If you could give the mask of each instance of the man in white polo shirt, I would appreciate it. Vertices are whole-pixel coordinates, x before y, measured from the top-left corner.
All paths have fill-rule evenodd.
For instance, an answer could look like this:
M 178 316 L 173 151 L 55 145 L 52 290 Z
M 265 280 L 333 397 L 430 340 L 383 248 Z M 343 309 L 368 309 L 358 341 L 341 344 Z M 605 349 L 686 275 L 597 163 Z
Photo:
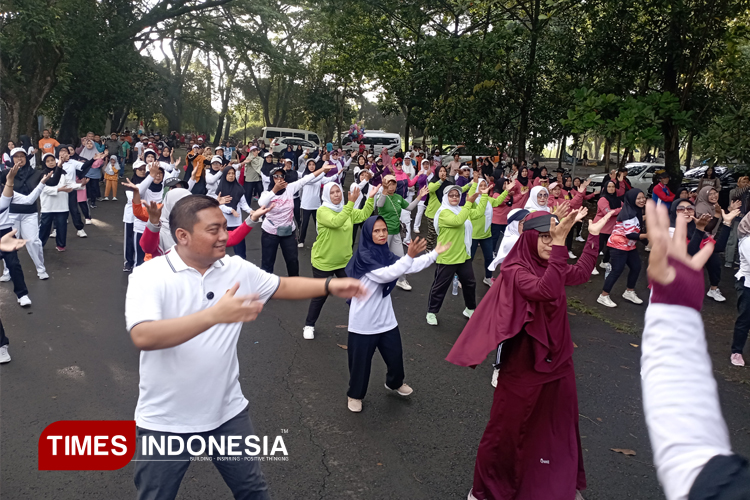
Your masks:
M 358 280 L 346 278 L 324 280 L 298 277 L 282 278 L 265 272 L 244 259 L 226 256 L 227 224 L 217 200 L 206 196 L 186 196 L 176 203 L 169 216 L 170 230 L 176 244 L 166 255 L 155 258 L 138 267 L 130 276 L 126 299 L 126 323 L 135 346 L 141 349 L 139 397 L 135 413 L 138 449 L 136 456 L 135 479 L 139 500 L 174 499 L 190 462 L 188 452 L 175 456 L 145 456 L 141 447 L 143 438 L 181 436 L 185 443 L 191 435 L 200 435 L 208 444 L 210 436 L 244 436 L 255 435 L 248 411 L 248 402 L 241 392 L 236 345 L 244 322 L 254 321 L 269 298 L 300 300 L 330 294 L 345 298 L 366 295 L 366 290 Z M 269 499 L 267 487 L 258 461 L 212 461 L 237 499 Z

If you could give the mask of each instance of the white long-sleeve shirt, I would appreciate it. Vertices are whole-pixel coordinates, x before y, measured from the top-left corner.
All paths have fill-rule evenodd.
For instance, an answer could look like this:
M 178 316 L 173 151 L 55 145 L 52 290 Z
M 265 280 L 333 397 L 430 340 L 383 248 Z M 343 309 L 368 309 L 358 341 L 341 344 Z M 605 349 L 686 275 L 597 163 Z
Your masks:
M 243 222 L 241 210 L 248 214 L 252 213 L 252 208 L 247 204 L 244 194 L 239 201 L 236 211 L 238 215 L 236 216 L 232 214 L 232 208 L 227 205 L 220 205 L 220 209 L 223 213 L 227 221 L 228 228 L 232 228 L 239 227 Z
M 301 200 L 300 205 L 303 210 L 317 210 L 321 205 L 321 190 L 322 186 L 330 182 L 336 181 L 336 176 L 326 177 L 324 173 L 320 175 L 312 181 L 304 186 L 301 191 Z
M 740 239 L 738 245 L 738 249 L 740 257 L 740 267 L 738 271 L 735 275 L 736 280 L 745 277 L 744 286 L 750 288 L 750 237 L 747 236 Z
M 206 172 L 206 181 L 207 195 L 213 197 L 217 197 L 217 191 L 223 172 L 220 170 L 215 172 L 209 168 Z
M 61 187 L 69 187 L 73 189 L 78 189 L 82 186 L 78 183 L 68 184 L 68 179 L 67 175 L 62 175 L 57 186 L 50 186 L 44 185 L 40 195 L 41 209 L 41 213 L 56 213 L 69 211 L 69 201 L 68 192 L 58 190 Z
M 642 343 L 641 371 L 644 411 L 657 470 L 657 475 L 668 500 L 686 500 L 696 478 L 708 461 L 715 455 L 732 455 L 727 428 L 721 413 L 716 383 L 707 349 L 702 319 L 699 312 L 690 307 L 652 302 L 647 308 Z
M 0 196 L 0 229 L 6 229 L 12 226 L 13 224 L 9 208 L 11 203 L 22 205 L 30 205 L 36 202 L 40 195 L 45 185 L 40 182 L 29 195 L 24 195 L 14 192 L 12 197 Z
M 369 335 L 382 333 L 392 330 L 398 326 L 393 308 L 390 294 L 384 297 L 382 292 L 384 284 L 390 283 L 404 275 L 416 273 L 426 268 L 436 261 L 438 253 L 434 250 L 414 259 L 407 254 L 391 265 L 369 272 L 359 280 L 367 289 L 369 293 L 366 299 L 352 298 L 349 311 L 349 319 L 348 330 L 353 333 Z
M 309 174 L 297 181 L 287 185 L 282 195 L 277 195 L 271 190 L 264 191 L 259 198 L 258 202 L 259 206 L 268 206 L 271 202 L 275 203 L 274 208 L 267 213 L 262 225 L 262 229 L 270 234 L 277 234 L 277 227 L 284 226 L 291 226 L 293 230 L 296 226 L 294 219 L 294 194 L 316 178 L 315 174 Z
M 151 175 L 147 175 L 144 179 L 138 186 L 140 196 L 142 202 L 150 202 L 162 203 L 164 191 L 163 190 L 163 182 L 162 187 L 157 193 L 149 189 L 154 179 Z M 133 221 L 134 226 L 133 229 L 135 233 L 142 233 L 145 231 L 146 223 L 134 216 Z M 131 206 L 131 214 L 132 212 L 132 204 Z

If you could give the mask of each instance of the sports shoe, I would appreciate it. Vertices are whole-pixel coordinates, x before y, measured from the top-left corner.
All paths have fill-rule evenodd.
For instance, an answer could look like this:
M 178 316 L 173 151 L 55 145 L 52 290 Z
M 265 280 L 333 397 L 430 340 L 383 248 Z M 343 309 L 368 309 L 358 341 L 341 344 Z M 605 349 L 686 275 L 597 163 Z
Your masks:
M 631 290 L 626 290 L 623 294 L 622 296 L 623 298 L 632 302 L 635 304 L 641 304 L 644 302 L 636 295 L 635 291 Z
M 0 282 L 7 282 L 11 281 L 11 277 L 9 273 L 7 274 L 3 274 L 0 278 Z
M 66 250 L 66 248 L 64 247 L 56 246 L 57 251 L 60 252 L 65 252 Z
M 109 198 L 107 197 L 105 197 L 100 200 L 101 201 L 109 201 Z
M 581 242 L 585 242 L 586 241 L 580 234 L 579 236 L 575 238 L 575 241 Z
M 86 225 L 92 225 L 93 223 L 91 219 L 86 219 L 85 222 Z
M 302 248 L 304 247 L 304 243 L 303 242 L 299 242 L 297 246 L 299 247 L 297 248 Z
M 467 308 L 465 308 L 463 312 L 463 315 L 468 318 L 471 318 L 474 312 L 475 311 Z
M 646 246 L 645 249 L 646 252 L 650 252 L 651 251 L 651 247 L 650 246 Z
M 592 270 L 591 275 L 598 275 L 600 274 L 598 270 L 597 270 L 595 266 Z
M 570 259 L 574 259 L 578 257 L 571 251 L 569 251 L 568 254 Z
M 76 233 L 78 237 L 82 238 L 86 238 L 87 236 L 87 235 L 83 229 L 79 230 Z
M 601 295 L 597 298 L 597 302 L 607 307 L 613 308 L 617 306 L 617 304 L 612 301 L 609 295 L 604 296 L 604 295 L 599 294 Z
M 733 266 L 734 265 L 730 262 L 726 262 L 724 266 L 726 268 L 732 268 Z
M 602 262 L 599 265 L 599 267 L 606 270 L 608 265 L 608 263 Z
M 488 286 L 492 286 L 493 283 L 491 278 L 489 278 L 485 277 L 482 282 L 486 285 Z
M 578 490 L 576 490 L 576 496 L 574 500 L 584 500 L 584 499 L 580 491 Z
M 123 268 L 123 272 L 132 272 L 133 269 L 132 266 L 128 266 L 126 264 Z
M 45 280 L 49 279 L 49 276 L 47 272 L 41 272 L 43 273 L 39 273 L 38 276 L 40 280 Z
M 113 196 L 112 201 L 117 201 L 117 199 L 118 198 L 114 197 Z
M 31 301 L 27 294 L 17 299 L 18 302 L 21 307 L 26 307 L 31 305 Z
M 428 325 L 436 326 L 438 324 L 435 313 L 427 313 L 426 318 Z
M 412 290 L 412 286 L 409 283 L 405 278 L 404 278 L 397 280 L 396 286 L 406 291 L 408 291 Z
M 0 364 L 2 364 L 7 363 L 11 361 L 11 358 L 8 352 L 8 345 L 3 345 L 5 346 L 0 347 Z
M 56 229 L 53 229 L 50 233 L 50 238 L 55 238 L 56 236 Z
M 408 396 L 412 394 L 413 393 L 413 389 L 409 386 L 407 384 L 403 384 L 397 389 L 392 389 L 386 385 L 385 386 L 386 390 L 387 389 L 395 392 L 402 396 Z
M 348 400 L 348 409 L 353 412 L 357 413 L 362 411 L 362 400 L 349 397 Z
M 497 387 L 498 376 L 499 374 L 499 369 L 495 368 L 493 371 L 492 379 L 491 380 L 491 384 L 493 387 Z
M 411 243 L 411 240 L 407 241 L 404 241 L 403 244 L 407 246 Z
M 473 494 L 473 488 L 469 493 L 467 499 L 468 500 L 478 500 Z
M 303 331 L 303 338 L 306 339 L 311 340 L 315 338 L 314 334 L 315 328 L 314 326 L 304 326 Z
M 413 232 L 417 234 L 421 233 L 420 232 L 419 228 L 415 227 L 414 229 L 413 227 Z
M 707 296 L 712 298 L 716 301 L 718 302 L 722 302 L 726 301 L 726 299 L 722 294 L 718 288 L 714 289 L 710 289 L 707 293 Z
M 730 358 L 731 364 L 735 366 L 745 366 L 745 363 L 742 354 L 738 353 L 733 353 Z

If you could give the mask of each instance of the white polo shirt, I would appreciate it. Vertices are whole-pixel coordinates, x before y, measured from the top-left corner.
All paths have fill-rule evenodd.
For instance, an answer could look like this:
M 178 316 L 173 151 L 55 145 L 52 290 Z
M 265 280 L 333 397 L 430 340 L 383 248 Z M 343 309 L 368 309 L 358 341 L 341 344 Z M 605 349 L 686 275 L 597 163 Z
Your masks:
M 141 352 L 139 394 L 135 415 L 136 426 L 151 430 L 176 433 L 202 432 L 215 429 L 241 412 L 248 404 L 242 393 L 239 381 L 239 368 L 236 347 L 243 323 L 217 324 L 181 345 L 164 349 Z M 236 256 L 226 256 L 218 261 L 203 275 L 185 264 L 173 247 L 166 255 L 157 257 L 136 268 L 129 278 L 125 311 L 128 332 L 139 323 L 187 316 L 213 306 L 229 288 L 239 281 L 238 295 L 258 294 L 264 303 L 277 291 L 280 281 L 279 277 L 265 272 L 246 260 Z

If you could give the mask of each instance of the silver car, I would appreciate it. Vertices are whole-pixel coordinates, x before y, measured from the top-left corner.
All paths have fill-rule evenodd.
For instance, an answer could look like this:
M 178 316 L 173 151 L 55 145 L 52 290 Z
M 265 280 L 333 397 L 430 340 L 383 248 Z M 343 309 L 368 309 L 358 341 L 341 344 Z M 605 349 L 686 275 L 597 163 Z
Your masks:
M 654 173 L 665 168 L 665 164 L 661 164 L 638 162 L 628 163 L 624 166 L 628 171 L 627 178 L 633 188 L 637 188 L 648 194 L 649 190 L 653 183 L 653 179 Z M 605 177 L 609 177 L 609 174 L 592 174 L 588 178 L 591 182 L 587 189 L 587 194 L 595 193 L 599 194 Z M 686 168 L 682 165 L 681 169 L 684 172 Z

